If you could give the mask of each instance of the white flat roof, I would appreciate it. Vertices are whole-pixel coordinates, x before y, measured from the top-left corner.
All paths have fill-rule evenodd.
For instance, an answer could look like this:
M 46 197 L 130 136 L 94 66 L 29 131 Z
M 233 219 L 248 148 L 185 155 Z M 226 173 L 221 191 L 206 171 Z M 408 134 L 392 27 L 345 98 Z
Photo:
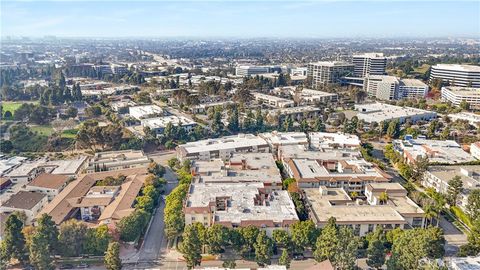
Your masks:
M 209 152 L 210 151 L 230 149 L 246 147 L 268 145 L 265 140 L 257 136 L 250 134 L 238 134 L 240 135 L 229 136 L 213 139 L 202 140 L 188 143 L 177 146 L 184 150 L 188 153 Z
M 438 64 L 431 67 L 434 68 L 449 70 L 456 71 L 477 72 L 480 72 L 480 66 L 464 64 Z
M 171 116 L 165 116 L 153 118 L 142 119 L 141 122 L 143 126 L 146 126 L 152 129 L 158 128 L 162 128 L 166 127 L 168 123 L 172 123 L 173 126 L 177 126 L 181 125 L 182 126 L 194 125 L 197 123 L 196 122 L 190 119 L 183 116 L 169 115 Z

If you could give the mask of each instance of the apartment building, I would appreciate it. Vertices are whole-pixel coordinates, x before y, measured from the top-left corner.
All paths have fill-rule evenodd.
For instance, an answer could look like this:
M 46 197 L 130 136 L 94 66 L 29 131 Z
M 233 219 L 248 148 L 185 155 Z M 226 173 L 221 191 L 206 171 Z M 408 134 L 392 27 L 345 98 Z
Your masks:
M 438 140 L 416 139 L 410 139 L 408 140 L 393 140 L 393 146 L 395 151 L 399 152 L 407 163 L 414 163 L 420 157 L 428 157 L 430 163 L 454 164 L 475 161 L 476 159 L 462 149 L 462 147 L 456 142 L 452 140 Z
M 304 88 L 299 93 L 294 89 L 291 90 L 290 93 L 295 99 L 296 97 L 294 96 L 298 95 L 298 105 L 311 105 L 324 104 L 338 101 L 338 96 L 336 93 L 332 93 Z
M 449 184 L 447 183 L 456 176 L 459 176 L 463 184 L 463 191 L 459 195 L 457 199 L 457 205 L 465 211 L 468 203 L 468 196 L 471 191 L 475 189 L 480 189 L 480 165 L 459 165 L 457 166 L 429 166 L 422 179 L 422 186 L 434 188 L 438 193 L 448 194 Z
M 21 190 L 14 194 L 7 200 L 5 202 L 1 202 L 0 207 L 0 213 L 6 214 L 10 214 L 16 211 L 25 213 L 26 217 L 26 225 L 32 225 L 36 216 L 41 210 L 48 202 L 47 195 L 40 193 L 33 192 Z
M 357 116 L 359 120 L 363 120 L 367 123 L 371 123 L 375 122 L 379 123 L 383 121 L 389 121 L 398 120 L 401 124 L 408 120 L 414 123 L 418 121 L 428 121 L 437 118 L 436 112 L 408 107 L 403 107 L 376 102 L 377 103 L 361 104 L 355 105 L 355 108 L 358 112 Z
M 479 160 L 480 160 L 480 142 L 475 142 L 470 145 L 470 154 L 475 158 Z
M 94 157 L 89 160 L 86 170 L 87 173 L 91 173 L 103 171 L 112 171 L 125 169 L 132 168 L 138 168 L 145 167 L 149 165 L 151 161 L 141 150 L 122 150 L 118 151 L 114 151 L 100 152 L 95 154 Z
M 461 113 L 449 114 L 448 113 L 448 117 L 452 120 L 450 121 L 458 121 L 456 120 L 467 121 L 470 125 L 475 126 L 476 126 L 480 124 L 480 115 L 478 114 L 467 112 L 459 112 Z
M 264 184 L 264 188 L 269 191 L 282 189 L 282 180 L 280 172 L 271 153 L 234 153 L 231 158 L 227 161 L 219 159 L 215 159 L 208 161 L 201 161 L 203 160 L 194 161 L 191 167 L 195 183 L 215 183 L 219 185 L 226 183 L 242 183 L 259 182 Z
M 293 203 L 286 190 L 279 190 L 267 191 L 263 183 L 259 182 L 251 183 L 225 183 L 221 185 L 214 183 L 192 183 L 188 191 L 184 209 L 186 225 L 199 222 L 206 226 L 211 226 L 215 224 L 219 224 L 229 228 L 233 228 L 253 226 L 266 231 L 267 235 L 271 237 L 274 229 L 282 229 L 288 231 L 290 226 L 294 223 L 299 220 Z
M 262 104 L 277 108 L 282 108 L 293 107 L 294 105 L 294 101 L 292 100 L 276 96 L 264 94 L 262 93 L 253 93 L 253 96 L 256 101 Z
M 48 200 L 50 201 L 62 191 L 73 178 L 68 176 L 51 174 L 47 173 L 43 173 L 38 176 L 25 186 L 25 189 L 28 191 L 42 193 L 48 196 Z
M 354 65 L 349 63 L 336 61 L 325 61 L 323 62 L 309 63 L 307 67 L 308 69 L 307 76 L 312 79 L 312 88 L 316 89 L 321 86 L 326 84 L 337 83 L 341 83 L 340 79 L 345 76 L 353 74 L 354 69 Z
M 369 233 L 374 231 L 379 226 L 387 231 L 397 228 L 407 229 L 412 228 L 423 227 L 425 219 L 423 210 L 411 200 L 407 196 L 407 192 L 402 186 L 397 183 L 383 183 L 379 184 L 369 184 L 365 187 L 364 194 L 367 196 L 365 201 L 359 199 L 353 200 L 343 188 L 331 188 L 322 186 L 318 188 L 304 188 L 304 193 L 311 217 L 319 228 L 323 228 L 327 223 L 329 218 L 334 217 L 336 220 L 336 224 L 351 227 L 357 236 L 364 236 Z M 382 193 L 386 193 L 389 198 L 385 201 L 381 201 L 380 197 Z
M 310 148 L 315 150 L 324 151 L 335 150 L 339 149 L 358 150 L 360 149 L 360 145 L 361 143 L 359 137 L 356 135 L 348 134 L 340 132 L 335 133 L 319 132 L 309 132 L 310 144 Z
M 48 173 L 56 175 L 62 175 L 70 177 L 76 177 L 76 175 L 84 170 L 88 164 L 86 156 L 79 156 L 79 157 L 70 159 L 58 160 L 54 160 L 40 159 L 28 162 L 24 162 L 18 166 L 13 168 L 7 173 L 4 176 L 12 181 L 12 182 L 17 183 L 17 182 L 26 183 L 32 180 L 39 175 L 43 173 Z
M 476 108 L 480 108 L 480 88 L 464 87 L 455 87 L 450 86 L 446 87 L 442 87 L 441 92 L 441 96 L 442 100 L 450 102 L 455 106 L 459 106 L 462 102 L 466 102 L 472 107 Z
M 95 185 L 97 181 L 105 179 L 107 177 L 118 177 L 122 175 L 128 177 L 123 184 L 133 181 L 139 181 L 144 182 L 147 176 L 147 167 L 134 168 L 112 171 L 100 172 L 85 174 L 80 176 L 75 180 L 70 183 L 50 202 L 37 214 L 37 218 L 45 213 L 52 217 L 52 220 L 58 225 L 70 218 L 82 215 L 81 210 L 84 207 L 83 214 L 85 219 L 95 217 L 100 219 L 102 214 L 108 207 L 104 201 L 109 200 L 110 204 L 117 204 L 116 199 L 122 193 L 127 203 L 121 205 L 121 207 L 111 207 L 114 209 L 119 209 L 117 213 L 111 215 L 121 217 L 126 215 L 133 210 L 132 208 L 133 202 L 138 193 L 134 194 L 120 191 L 114 194 L 118 196 L 112 199 L 100 196 L 86 198 L 88 192 L 101 193 L 98 189 L 92 189 Z M 123 196 L 118 200 L 124 201 Z M 122 189 L 127 187 L 123 186 L 119 187 Z M 102 221 L 108 221 L 107 218 Z M 137 180 L 134 178 L 140 178 Z
M 282 108 L 269 110 L 267 115 L 267 119 L 272 123 L 276 121 L 280 121 L 280 122 L 284 121 L 286 117 L 290 117 L 294 121 L 301 121 L 306 118 L 307 120 L 316 118 L 321 116 L 321 111 L 319 108 L 311 106 L 300 106 L 296 107 Z
M 170 116 L 165 116 L 152 118 L 142 119 L 141 124 L 143 127 L 147 127 L 158 135 L 162 135 L 166 127 L 170 123 L 174 126 L 179 128 L 183 128 L 187 133 L 194 128 L 197 124 L 196 122 L 188 118 L 183 116 L 169 115 Z
M 437 79 L 441 80 L 453 86 L 464 87 L 480 87 L 480 66 L 471 65 L 463 64 L 438 64 L 431 67 L 430 76 L 430 81 Z
M 387 61 L 386 57 L 384 57 L 383 53 L 364 53 L 366 54 L 353 55 L 352 62 L 354 66 L 354 70 L 353 75 L 355 77 L 365 77 L 371 75 L 384 75 L 385 73 L 386 65 Z
M 238 135 L 222 137 L 221 138 L 209 139 L 192 142 L 177 146 L 176 150 L 177 152 L 177 157 L 181 160 L 189 159 L 190 160 L 206 160 L 217 159 L 228 160 L 233 153 L 246 153 L 250 152 L 257 153 L 269 153 L 270 149 L 268 143 L 263 139 L 257 136 L 250 134 L 238 134 Z
M 142 106 L 137 106 L 129 107 L 129 112 L 130 116 L 139 120 L 144 119 L 151 118 L 159 116 L 163 116 L 165 113 L 163 109 L 156 105 L 140 105 Z

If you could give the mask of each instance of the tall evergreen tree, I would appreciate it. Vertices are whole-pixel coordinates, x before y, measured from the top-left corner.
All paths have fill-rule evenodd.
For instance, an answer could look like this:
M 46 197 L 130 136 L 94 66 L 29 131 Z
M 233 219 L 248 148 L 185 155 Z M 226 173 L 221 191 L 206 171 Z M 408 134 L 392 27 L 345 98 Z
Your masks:
M 185 227 L 183 235 L 183 240 L 180 246 L 180 250 L 185 258 L 188 268 L 191 269 L 195 267 L 200 265 L 202 256 L 201 255 L 201 242 L 198 234 L 197 227 L 193 225 L 189 225 Z
M 335 218 L 332 217 L 328 219 L 327 224 L 323 228 L 320 235 L 317 239 L 316 244 L 316 248 L 313 255 L 316 261 L 320 262 L 328 259 L 329 260 L 333 261 L 336 250 L 337 244 L 339 240 L 338 237 L 338 229 Z
M 107 270 L 120 270 L 122 267 L 120 256 L 119 257 L 120 246 L 118 242 L 110 242 L 107 249 L 104 259 L 105 266 Z
M 8 259 L 17 259 L 22 263 L 27 260 L 26 255 L 25 238 L 22 232 L 23 226 L 22 221 L 18 218 L 16 214 L 11 214 L 7 219 L 5 223 L 4 232 L 2 243 L 2 249 L 8 257 Z
M 273 241 L 267 236 L 265 231 L 261 230 L 263 231 L 260 231 L 256 239 L 256 243 L 254 244 L 255 252 L 255 260 L 259 266 L 271 265 L 271 258 L 273 254 Z
M 50 251 L 51 247 L 46 237 L 37 231 L 32 237 L 31 242 L 29 248 L 29 256 L 30 262 L 36 269 L 41 270 L 52 270 L 56 268 L 53 262 Z

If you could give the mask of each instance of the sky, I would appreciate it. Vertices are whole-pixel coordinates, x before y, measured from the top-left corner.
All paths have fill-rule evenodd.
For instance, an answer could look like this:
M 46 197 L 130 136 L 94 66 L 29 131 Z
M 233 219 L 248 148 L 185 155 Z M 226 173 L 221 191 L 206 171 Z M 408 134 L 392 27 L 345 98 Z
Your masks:
M 424 37 L 480 37 L 480 1 L 434 1 L 426 0 L 420 1 L 408 0 L 404 1 L 376 0 L 367 1 L 329 0 L 305 1 L 219 1 L 132 1 L 121 0 L 113 1 L 77 1 L 73 0 L 57 1 L 16 1 L 0 0 L 0 30 L 2 36 L 23 36 L 40 37 L 50 35 L 61 37 L 231 37 L 248 38 L 253 37 L 302 38 L 357 38 Z

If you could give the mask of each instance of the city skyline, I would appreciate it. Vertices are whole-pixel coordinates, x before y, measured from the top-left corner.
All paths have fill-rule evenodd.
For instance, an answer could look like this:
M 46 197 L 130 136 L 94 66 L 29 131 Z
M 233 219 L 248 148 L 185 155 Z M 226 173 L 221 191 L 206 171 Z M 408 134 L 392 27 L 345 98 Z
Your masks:
M 17 37 L 22 36 L 40 37 L 44 36 L 73 37 L 221 37 L 256 38 L 260 37 L 283 38 L 341 38 L 345 37 L 358 38 L 435 37 L 480 37 L 480 3 L 476 1 L 424 1 L 420 2 L 404 1 L 304 1 L 297 2 L 285 1 L 183 1 L 176 2 L 164 1 L 145 1 L 133 3 L 122 1 L 45 1 L 36 2 L 24 1 L 7 1 L 2 3 L 1 11 L 2 37 L 11 36 Z

